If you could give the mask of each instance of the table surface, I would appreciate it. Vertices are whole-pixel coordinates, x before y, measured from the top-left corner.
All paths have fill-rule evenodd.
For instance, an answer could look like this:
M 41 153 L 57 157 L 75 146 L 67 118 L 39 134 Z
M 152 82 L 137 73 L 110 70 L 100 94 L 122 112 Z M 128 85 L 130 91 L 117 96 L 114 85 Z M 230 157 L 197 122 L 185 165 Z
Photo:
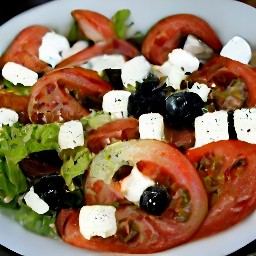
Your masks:
M 16 15 L 26 10 L 41 4 L 52 1 L 53 0 L 17 0 L 13 1 L 7 0 L 0 0 L 0 25 Z M 256 256 L 256 240 L 246 246 L 235 252 L 229 255 L 230 256 Z M 0 256 L 19 256 L 19 254 L 13 252 L 7 248 L 4 247 L 0 245 Z M 240 0 L 240 1 L 250 5 L 256 8 L 256 0 Z

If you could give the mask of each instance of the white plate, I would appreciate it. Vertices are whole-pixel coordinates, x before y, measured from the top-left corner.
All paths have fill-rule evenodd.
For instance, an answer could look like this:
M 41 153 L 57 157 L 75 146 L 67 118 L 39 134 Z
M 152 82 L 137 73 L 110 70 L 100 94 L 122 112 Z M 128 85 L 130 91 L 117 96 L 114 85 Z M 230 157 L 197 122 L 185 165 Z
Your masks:
M 7 22 L 0 27 L 0 54 L 3 53 L 7 46 L 13 39 L 16 34 L 22 29 L 31 24 L 38 24 L 45 25 L 60 33 L 66 33 L 72 21 L 70 13 L 73 9 L 89 9 L 97 11 L 111 17 L 117 10 L 125 8 L 130 9 L 132 14 L 131 18 L 134 22 L 139 31 L 145 32 L 157 21 L 162 17 L 177 13 L 190 13 L 198 15 L 208 21 L 216 31 L 224 44 L 235 35 L 239 35 L 247 40 L 255 51 L 256 47 L 256 35 L 255 31 L 256 17 L 256 9 L 241 3 L 230 0 L 153 0 L 57 0 L 32 9 L 21 14 Z M 27 256 L 43 256 L 47 255 L 62 256 L 71 256 L 102 255 L 104 254 L 79 249 L 65 244 L 61 241 L 38 236 L 28 232 L 12 220 L 7 217 L 0 212 L 0 244 L 1 244 L 20 254 Z M 225 255 L 235 251 L 256 239 L 256 211 L 251 216 L 241 223 L 230 229 L 217 235 L 199 241 L 194 243 L 189 243 L 164 252 L 158 253 L 155 255 L 182 256 L 186 255 L 193 256 L 216 256 Z

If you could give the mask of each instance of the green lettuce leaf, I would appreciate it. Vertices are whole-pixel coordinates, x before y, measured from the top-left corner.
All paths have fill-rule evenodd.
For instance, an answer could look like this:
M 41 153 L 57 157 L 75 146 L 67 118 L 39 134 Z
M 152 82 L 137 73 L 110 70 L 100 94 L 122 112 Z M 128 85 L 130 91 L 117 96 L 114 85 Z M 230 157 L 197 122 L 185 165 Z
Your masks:
M 126 35 L 126 33 L 130 25 L 125 24 L 130 16 L 130 10 L 126 9 L 123 9 L 116 12 L 112 19 L 114 26 L 115 31 L 118 37 L 122 39 L 125 39 Z

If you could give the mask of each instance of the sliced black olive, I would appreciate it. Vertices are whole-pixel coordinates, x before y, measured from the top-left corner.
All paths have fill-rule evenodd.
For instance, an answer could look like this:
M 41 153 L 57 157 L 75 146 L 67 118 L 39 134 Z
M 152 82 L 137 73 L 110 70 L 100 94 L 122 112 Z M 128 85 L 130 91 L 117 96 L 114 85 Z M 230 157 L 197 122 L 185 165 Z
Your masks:
M 140 207 L 146 211 L 148 213 L 154 215 L 160 215 L 165 211 L 168 206 L 170 201 L 170 197 L 168 192 L 166 188 L 164 186 L 156 185 L 155 186 L 151 186 L 146 189 L 143 193 L 140 198 Z
M 106 69 L 104 70 L 107 76 L 109 81 L 112 85 L 114 89 L 118 90 L 122 90 L 123 88 L 123 83 L 121 77 L 121 69 Z
M 171 95 L 166 99 L 167 121 L 175 126 L 185 127 L 189 127 L 193 126 L 195 118 L 202 115 L 203 113 L 204 102 L 201 97 L 197 94 L 192 92 L 184 91 L 176 93 L 175 93 Z
M 50 176 L 45 176 L 40 179 L 36 182 L 34 184 L 34 192 L 42 199 L 48 204 L 51 210 L 56 210 L 61 207 L 63 206 L 64 200 L 66 196 L 66 189 L 65 182 L 62 176 L 56 175 L 48 175 Z

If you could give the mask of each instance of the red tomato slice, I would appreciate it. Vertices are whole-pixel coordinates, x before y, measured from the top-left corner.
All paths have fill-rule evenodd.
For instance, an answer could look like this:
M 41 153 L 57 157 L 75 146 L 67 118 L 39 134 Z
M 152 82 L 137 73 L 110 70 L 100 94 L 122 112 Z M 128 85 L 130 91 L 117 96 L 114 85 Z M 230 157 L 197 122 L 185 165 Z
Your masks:
M 204 179 L 209 196 L 212 200 L 210 209 L 206 219 L 196 234 L 195 239 L 211 235 L 226 229 L 232 226 L 245 218 L 256 209 L 256 145 L 250 144 L 245 142 L 229 140 L 225 141 L 214 142 L 198 148 L 188 150 L 186 154 L 189 160 L 196 165 L 202 178 Z
M 28 112 L 31 122 L 36 123 L 46 123 L 66 121 L 74 119 L 79 119 L 89 114 L 91 112 L 79 103 L 88 98 L 96 100 L 100 100 L 104 94 L 112 89 L 111 85 L 100 77 L 96 71 L 88 70 L 81 68 L 67 68 L 65 69 L 55 70 L 48 73 L 38 80 L 32 89 L 28 106 Z M 73 97 L 70 93 L 73 93 L 77 98 Z
M 40 60 L 39 61 L 39 56 L 38 49 L 42 42 L 42 38 L 46 33 L 51 31 L 47 27 L 36 25 L 30 26 L 22 30 L 16 37 L 6 51 L 0 58 L 0 68 L 2 69 L 4 65 L 8 62 L 14 62 L 22 65 L 38 73 L 48 72 L 51 68 L 48 64 Z
M 99 151 L 108 145 L 119 140 L 123 140 L 138 139 L 139 137 L 138 124 L 138 120 L 134 118 L 124 118 L 126 119 L 121 119 L 113 121 L 102 126 L 97 129 L 90 132 L 89 132 L 87 140 L 87 146 L 91 152 L 95 153 L 99 153 Z
M 245 107 L 255 107 L 256 103 L 256 72 L 248 65 L 242 63 L 222 56 L 216 55 L 214 58 L 205 64 L 203 66 L 200 70 L 196 71 L 190 76 L 189 80 L 207 84 L 212 85 L 210 84 L 221 77 L 222 79 L 222 84 L 225 80 L 230 83 L 230 79 L 238 78 L 242 79 L 245 83 L 247 88 L 248 94 Z
M 56 67 L 57 68 L 69 67 L 80 66 L 88 61 L 93 57 L 105 54 L 120 54 L 124 56 L 128 59 L 130 59 L 134 57 L 139 55 L 139 53 L 138 49 L 128 42 L 124 40 L 120 39 L 112 39 L 114 40 L 104 41 L 98 42 L 91 46 L 65 59 L 59 63 Z
M 222 44 L 219 39 L 212 27 L 205 21 L 199 17 L 191 14 L 177 14 L 165 18 L 154 25 L 147 35 L 142 45 L 142 52 L 145 57 L 154 64 L 160 65 L 168 59 L 168 53 L 174 49 L 179 47 L 180 41 L 185 37 L 191 34 L 202 40 L 204 42 L 216 52 L 218 53 L 222 48 Z
M 124 142 L 118 142 L 106 147 L 95 157 L 91 165 L 86 182 L 85 189 L 85 200 L 87 204 L 105 204 L 104 198 L 108 198 L 107 204 L 116 205 L 117 210 L 116 214 L 118 229 L 116 235 L 104 239 L 99 237 L 94 237 L 89 240 L 85 239 L 80 233 L 79 229 L 78 218 L 79 211 L 67 210 L 62 210 L 58 216 L 57 221 L 57 225 L 60 235 L 64 241 L 76 246 L 89 249 L 113 252 L 130 253 L 151 253 L 165 250 L 185 242 L 192 236 L 201 224 L 206 216 L 208 207 L 207 202 L 207 196 L 202 183 L 194 167 L 182 153 L 173 147 L 163 142 L 152 140 L 131 140 Z M 115 181 L 114 176 L 121 166 L 126 165 L 134 166 L 135 164 L 146 175 L 168 188 L 173 198 L 167 208 L 161 216 L 154 216 L 149 214 L 130 202 L 126 202 L 118 190 L 118 181 Z M 176 195 L 182 191 L 187 191 L 189 200 L 185 203 L 184 197 Z M 186 207 L 188 215 L 180 220 L 182 207 Z M 180 199 L 185 204 L 179 209 L 179 200 L 175 199 Z M 103 188 L 105 193 L 101 193 Z M 115 190 L 115 196 L 113 196 Z
M 77 22 L 81 30 L 85 37 L 95 42 L 109 40 L 107 39 L 112 39 L 116 37 L 116 35 L 112 21 L 105 16 L 97 12 L 92 11 L 88 10 L 75 10 L 71 12 L 71 13 L 73 17 Z

